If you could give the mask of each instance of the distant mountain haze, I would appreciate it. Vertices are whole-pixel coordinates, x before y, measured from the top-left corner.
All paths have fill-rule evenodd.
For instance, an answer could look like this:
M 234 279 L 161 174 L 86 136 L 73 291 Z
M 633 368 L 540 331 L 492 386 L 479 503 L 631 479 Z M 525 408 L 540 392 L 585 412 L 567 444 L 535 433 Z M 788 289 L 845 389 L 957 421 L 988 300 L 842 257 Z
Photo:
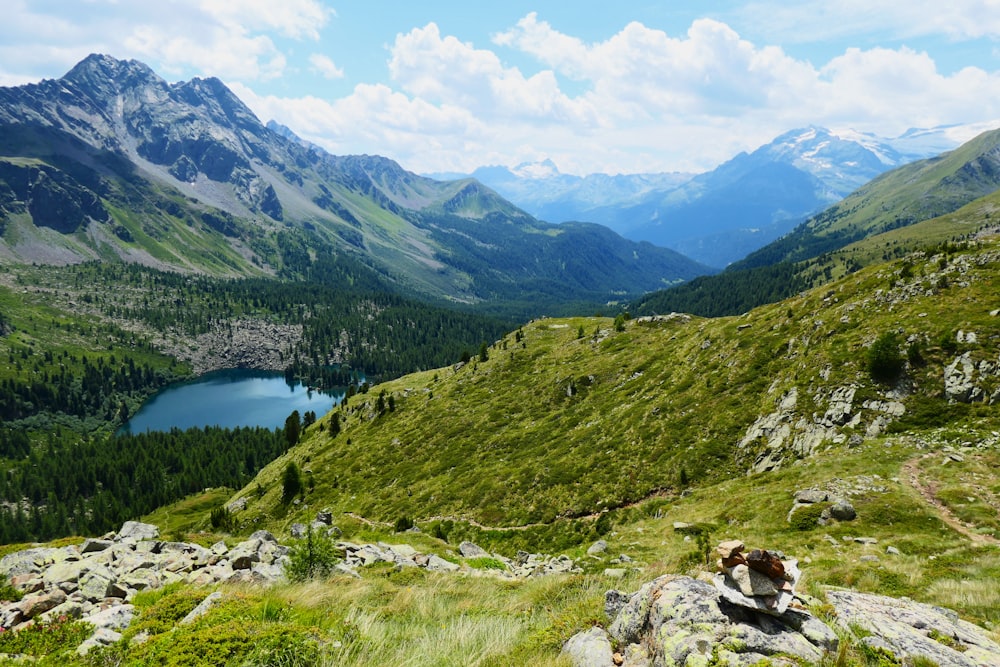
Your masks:
M 943 127 L 932 130 L 911 130 L 895 140 L 852 131 L 833 131 L 816 126 L 787 132 L 751 153 L 742 153 L 709 172 L 700 175 L 677 173 L 616 175 L 595 174 L 579 177 L 560 173 L 551 160 L 509 168 L 496 166 L 479 168 L 470 174 L 535 216 L 549 221 L 584 220 L 600 223 L 629 238 L 671 248 L 708 265 L 722 268 L 787 233 L 810 215 L 819 212 L 885 171 L 912 161 L 937 155 L 960 144 Z

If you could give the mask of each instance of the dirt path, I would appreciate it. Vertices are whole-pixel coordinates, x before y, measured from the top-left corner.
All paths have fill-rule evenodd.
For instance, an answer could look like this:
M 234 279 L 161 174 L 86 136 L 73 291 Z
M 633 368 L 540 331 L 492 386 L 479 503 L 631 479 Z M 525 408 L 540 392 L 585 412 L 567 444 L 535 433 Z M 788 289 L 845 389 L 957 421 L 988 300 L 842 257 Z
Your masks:
M 936 497 L 937 485 L 932 481 L 925 481 L 921 479 L 920 462 L 935 455 L 933 454 L 925 454 L 911 459 L 902 466 L 903 477 L 907 483 L 911 485 L 925 501 L 935 509 L 943 522 L 947 525 L 968 538 L 975 544 L 1000 546 L 1000 541 L 994 537 L 976 532 L 974 525 L 965 522 L 956 517 L 949 508 Z

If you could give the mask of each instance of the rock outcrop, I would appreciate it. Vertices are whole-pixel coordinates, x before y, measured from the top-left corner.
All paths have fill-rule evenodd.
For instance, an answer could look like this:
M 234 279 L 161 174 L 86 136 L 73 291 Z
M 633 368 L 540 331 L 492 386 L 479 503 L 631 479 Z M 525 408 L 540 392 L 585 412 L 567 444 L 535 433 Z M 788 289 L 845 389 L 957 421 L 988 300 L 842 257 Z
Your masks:
M 807 610 L 807 597 L 796 596 L 793 586 L 799 575 L 795 562 L 771 551 L 753 550 L 744 555 L 742 542 L 732 541 L 719 545 L 720 570 L 711 583 L 684 576 L 665 575 L 647 583 L 630 596 L 613 589 L 606 594 L 604 610 L 610 622 L 605 627 L 593 627 L 570 638 L 562 650 L 575 667 L 706 667 L 710 665 L 741 667 L 766 661 L 768 665 L 792 667 L 802 664 L 817 664 L 838 652 L 840 640 L 832 628 Z M 916 657 L 925 657 L 941 667 L 983 667 L 1000 665 L 1000 647 L 978 626 L 960 620 L 954 612 L 905 599 L 896 599 L 844 590 L 831 590 L 826 593 L 842 632 L 906 665 Z
M 990 639 L 981 628 L 958 618 L 956 612 L 906 599 L 899 599 L 845 590 L 829 590 L 826 597 L 836 611 L 838 624 L 845 630 L 852 631 L 859 629 L 869 634 L 860 638 L 861 642 L 889 653 L 902 662 L 918 656 L 928 658 L 940 667 L 987 667 L 1000 665 L 1000 645 Z
M 616 612 L 607 630 L 595 627 L 571 639 L 563 649 L 577 667 L 599 667 L 653 665 L 746 665 L 767 659 L 774 665 L 796 665 L 793 661 L 781 656 L 791 656 L 809 662 L 818 662 L 826 651 L 836 650 L 837 636 L 824 624 L 806 612 L 794 609 L 777 616 L 728 603 L 713 584 L 687 577 L 666 575 L 646 584 L 627 599 Z M 621 653 L 616 657 L 603 647 L 605 642 L 615 641 L 621 648 Z M 621 597 L 619 592 L 611 591 L 608 598 Z
M 825 412 L 804 415 L 799 408 L 799 389 L 793 386 L 778 399 L 775 411 L 757 418 L 737 444 L 739 449 L 753 456 L 748 472 L 752 473 L 778 469 L 787 458 L 796 459 L 810 456 L 826 443 L 842 444 L 849 442 L 848 432 L 863 431 L 867 437 L 876 437 L 882 433 L 887 425 L 905 413 L 905 406 L 897 400 L 867 400 L 858 406 L 855 400 L 857 388 L 853 384 L 816 392 L 811 401 L 818 406 L 825 406 Z
M 25 595 L 21 601 L 0 605 L 0 629 L 15 630 L 23 625 L 62 616 L 84 620 L 95 626 L 95 633 L 80 650 L 84 652 L 95 646 L 112 643 L 131 621 L 134 610 L 129 602 L 138 591 L 158 588 L 175 581 L 207 586 L 225 582 L 240 582 L 270 584 L 283 578 L 289 550 L 266 531 L 259 531 L 231 549 L 221 542 L 208 549 L 196 544 L 162 541 L 156 526 L 132 521 L 125 523 L 119 532 L 102 539 L 88 539 L 81 544 L 58 548 L 39 547 L 9 554 L 0 560 L 0 574 Z

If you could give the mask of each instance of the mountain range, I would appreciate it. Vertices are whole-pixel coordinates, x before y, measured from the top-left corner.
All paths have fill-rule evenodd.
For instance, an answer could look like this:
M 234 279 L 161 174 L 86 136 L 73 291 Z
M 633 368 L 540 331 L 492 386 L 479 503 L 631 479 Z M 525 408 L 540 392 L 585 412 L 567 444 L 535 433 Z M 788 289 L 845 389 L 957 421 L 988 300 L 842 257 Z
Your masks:
M 534 215 L 549 221 L 584 220 L 606 225 L 627 238 L 644 241 L 671 248 L 705 264 L 721 268 L 776 239 L 807 218 L 838 201 L 883 172 L 915 160 L 934 156 L 960 145 L 947 127 L 910 131 L 891 139 L 853 131 L 836 131 L 812 126 L 788 132 L 750 153 L 741 153 L 705 174 L 668 173 L 620 175 L 593 174 L 581 177 L 561 173 L 551 160 L 509 168 L 498 166 L 482 167 L 469 174 Z
M 94 259 L 134 261 L 161 268 L 227 275 L 304 275 L 319 262 L 350 256 L 369 266 L 394 291 L 471 304 L 529 296 L 539 303 L 582 301 L 600 303 L 689 279 L 709 270 L 671 250 L 625 240 L 604 227 L 592 224 L 554 225 L 540 222 L 474 179 L 441 182 L 410 173 L 391 160 L 375 156 L 334 156 L 285 132 L 269 129 L 217 78 L 169 84 L 142 63 L 92 54 L 60 79 L 0 90 L 0 257 L 42 263 L 72 263 Z

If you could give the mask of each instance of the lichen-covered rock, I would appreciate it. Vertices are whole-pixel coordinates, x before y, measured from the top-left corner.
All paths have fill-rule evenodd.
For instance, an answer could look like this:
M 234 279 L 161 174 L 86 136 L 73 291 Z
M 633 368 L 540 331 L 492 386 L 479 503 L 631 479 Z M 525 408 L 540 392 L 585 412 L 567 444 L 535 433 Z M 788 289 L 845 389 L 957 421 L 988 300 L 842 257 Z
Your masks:
M 664 576 L 646 584 L 620 607 L 607 632 L 621 646 L 623 655 L 634 656 L 636 664 L 673 665 L 708 665 L 715 655 L 722 665 L 748 665 L 767 659 L 774 665 L 795 663 L 780 657 L 785 655 L 810 663 L 820 661 L 825 652 L 837 650 L 838 638 L 827 626 L 804 611 L 791 610 L 785 614 L 775 616 L 727 603 L 712 584 L 686 577 Z M 615 601 L 611 608 L 616 608 L 618 595 L 614 595 Z
M 563 647 L 562 653 L 568 656 L 574 667 L 610 667 L 614 666 L 612 646 L 607 633 L 599 627 L 594 627 L 587 631 L 579 633 L 570 638 Z
M 845 629 L 858 626 L 871 634 L 865 640 L 876 640 L 900 660 L 904 660 L 919 656 L 932 660 L 940 667 L 994 667 L 1000 664 L 1000 645 L 990 639 L 982 629 L 961 619 L 951 611 L 906 599 L 899 599 L 844 590 L 832 590 L 827 592 L 827 598 L 837 612 L 838 623 Z

